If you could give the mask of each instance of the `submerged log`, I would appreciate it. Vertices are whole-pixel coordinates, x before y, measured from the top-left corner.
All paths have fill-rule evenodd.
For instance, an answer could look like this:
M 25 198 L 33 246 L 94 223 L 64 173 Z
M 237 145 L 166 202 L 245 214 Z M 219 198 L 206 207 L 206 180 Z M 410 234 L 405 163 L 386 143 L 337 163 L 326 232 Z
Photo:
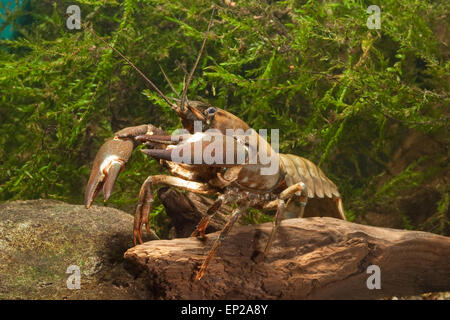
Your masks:
M 218 233 L 209 234 L 206 242 L 193 238 L 150 241 L 130 249 L 125 254 L 125 258 L 143 268 L 148 274 L 151 288 L 163 299 L 371 299 L 450 290 L 450 238 L 429 233 L 366 226 L 331 218 L 316 218 L 284 220 L 271 250 L 264 260 L 259 262 L 252 260 L 264 247 L 272 227 L 271 223 L 248 226 L 236 226 L 223 243 L 216 256 L 211 262 L 205 276 L 199 282 L 194 279 L 197 271 Z M 375 274 L 368 273 L 368 268 L 371 264 L 380 267 L 380 289 L 369 289 L 367 283 L 371 283 Z

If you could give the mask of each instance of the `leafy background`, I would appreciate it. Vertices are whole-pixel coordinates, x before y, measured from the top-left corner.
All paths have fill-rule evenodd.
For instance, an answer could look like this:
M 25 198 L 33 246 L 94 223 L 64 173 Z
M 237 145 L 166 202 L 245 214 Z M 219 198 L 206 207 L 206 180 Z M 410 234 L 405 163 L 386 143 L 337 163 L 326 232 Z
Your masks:
M 3 13 L 3 19 L 13 23 L 20 37 L 0 42 L 0 200 L 48 198 L 80 204 L 92 161 L 100 145 L 117 130 L 128 126 L 150 123 L 172 130 L 180 124 L 170 110 L 164 108 L 142 79 L 120 58 L 86 30 L 68 30 L 66 8 L 75 3 L 81 7 L 82 22 L 93 26 L 97 33 L 128 57 L 166 93 L 171 94 L 158 65 L 163 67 L 177 89 L 181 89 L 185 73 L 193 64 L 206 29 L 213 3 L 218 8 L 196 76 L 189 90 L 189 97 L 206 100 L 241 117 L 255 128 L 280 128 L 280 151 L 302 155 L 317 163 L 341 189 L 348 218 L 358 222 L 450 234 L 449 201 L 449 85 L 450 81 L 448 1 L 390 0 L 256 1 L 151 0 L 57 1 L 26 1 L 24 9 Z M 109 204 L 133 212 L 140 185 L 148 175 L 162 172 L 159 165 L 136 151 L 119 179 Z M 366 25 L 369 4 L 381 7 L 381 30 L 369 30 Z M 160 204 L 152 214 L 152 222 L 161 234 L 169 223 Z

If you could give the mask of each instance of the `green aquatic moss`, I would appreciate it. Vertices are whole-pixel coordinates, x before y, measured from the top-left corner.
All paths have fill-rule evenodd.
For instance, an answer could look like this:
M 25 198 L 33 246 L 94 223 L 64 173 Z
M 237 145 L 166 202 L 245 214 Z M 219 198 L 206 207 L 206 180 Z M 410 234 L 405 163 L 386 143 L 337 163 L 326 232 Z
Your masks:
M 449 77 L 450 69 L 448 49 L 448 1 L 337 1 L 264 1 L 248 0 L 229 5 L 222 1 L 214 2 L 218 8 L 205 50 L 189 92 L 189 98 L 204 99 L 241 117 L 255 128 L 280 128 L 280 150 L 306 157 L 317 163 L 339 187 L 353 219 L 370 206 L 372 197 L 399 195 L 409 188 L 432 182 L 436 175 L 448 172 Z M 50 198 L 80 203 L 95 153 L 106 138 L 121 128 L 146 123 L 162 126 L 170 131 L 179 126 L 178 120 L 124 61 L 95 38 L 86 28 L 90 26 L 109 43 L 119 49 L 167 94 L 171 94 L 158 65 L 162 66 L 178 91 L 182 88 L 185 72 L 193 65 L 209 20 L 211 1 L 161 0 L 88 1 L 76 1 L 81 7 L 83 30 L 69 30 L 65 27 L 66 9 L 72 1 L 31 1 L 31 11 L 23 13 L 33 18 L 31 24 L 18 29 L 22 38 L 0 41 L 0 200 Z M 407 163 L 400 175 L 389 175 L 390 162 L 403 141 L 414 129 L 436 141 L 443 148 L 434 150 L 439 159 L 418 172 L 412 171 L 413 162 Z M 132 211 L 140 185 L 148 175 L 164 172 L 156 161 L 151 161 L 136 150 L 126 170 L 119 177 L 110 204 Z M 370 4 L 381 7 L 381 29 L 369 30 L 366 25 L 369 14 L 365 11 Z M 389 179 L 380 185 L 379 178 L 387 175 Z M 442 191 L 442 199 L 448 199 L 448 191 Z M 166 219 L 154 219 L 154 223 L 163 223 Z

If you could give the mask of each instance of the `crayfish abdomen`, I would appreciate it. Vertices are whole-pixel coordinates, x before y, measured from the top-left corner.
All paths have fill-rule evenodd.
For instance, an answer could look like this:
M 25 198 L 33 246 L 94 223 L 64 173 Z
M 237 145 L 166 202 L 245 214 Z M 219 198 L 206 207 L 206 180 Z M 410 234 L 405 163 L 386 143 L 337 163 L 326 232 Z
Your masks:
M 285 175 L 285 182 L 288 187 L 298 183 L 303 182 L 306 186 L 305 190 L 307 195 L 307 200 L 308 205 L 304 204 L 304 213 L 301 208 L 297 203 L 293 202 L 286 207 L 286 216 L 291 218 L 296 217 L 323 216 L 325 212 L 326 216 L 332 216 L 346 220 L 343 209 L 341 196 L 336 185 L 325 175 L 321 169 L 308 159 L 296 155 L 288 154 L 280 154 L 281 165 L 281 169 Z

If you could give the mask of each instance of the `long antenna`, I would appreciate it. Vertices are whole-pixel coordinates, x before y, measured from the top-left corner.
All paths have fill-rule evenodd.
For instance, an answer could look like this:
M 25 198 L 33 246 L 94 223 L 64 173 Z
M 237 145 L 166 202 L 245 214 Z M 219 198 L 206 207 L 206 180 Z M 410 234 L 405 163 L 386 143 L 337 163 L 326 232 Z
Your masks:
M 190 73 L 189 74 L 187 81 L 183 88 L 183 91 L 181 96 L 181 100 L 180 109 L 184 111 L 184 104 L 186 100 L 187 96 L 187 92 L 188 88 L 198 64 L 205 46 L 208 34 L 209 31 L 212 24 L 213 18 L 215 11 L 215 6 L 212 11 L 209 23 L 206 31 L 204 35 L 203 42 L 201 48 L 197 57 L 194 65 Z
M 118 50 L 110 45 L 106 41 L 96 34 L 94 30 L 92 28 L 88 28 L 94 36 L 100 40 L 107 46 L 114 51 L 124 59 L 131 67 L 135 69 L 136 72 L 147 81 L 150 85 L 165 101 L 169 106 L 173 107 L 173 105 L 171 102 L 162 92 L 143 72 L 139 69 L 125 56 Z
M 178 98 L 180 98 L 180 94 L 176 91 L 173 85 L 168 77 L 165 72 L 161 65 L 159 65 L 161 71 L 166 81 L 173 92 Z

